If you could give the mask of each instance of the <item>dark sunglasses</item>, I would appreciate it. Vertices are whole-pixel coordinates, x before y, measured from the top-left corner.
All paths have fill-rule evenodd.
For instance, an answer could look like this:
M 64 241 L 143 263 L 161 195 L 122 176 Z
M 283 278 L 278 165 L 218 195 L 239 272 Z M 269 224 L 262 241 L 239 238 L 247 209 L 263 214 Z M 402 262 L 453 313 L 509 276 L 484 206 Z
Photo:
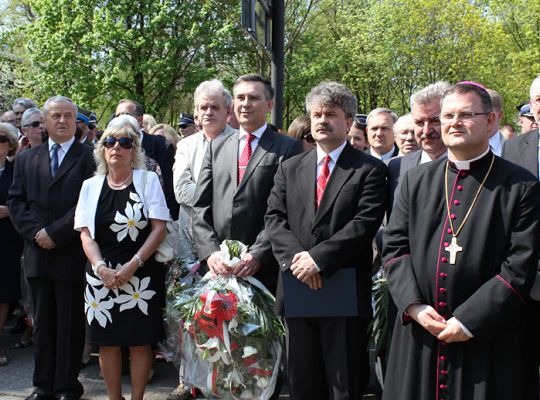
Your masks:
M 0 135 L 0 143 L 4 143 L 9 142 L 9 140 L 6 136 Z
M 88 126 L 89 130 L 92 130 L 96 128 L 96 125 L 93 123 L 89 123 Z
M 310 144 L 315 144 L 315 140 L 311 134 L 310 132 L 304 132 L 301 137 L 304 140 Z
M 35 128 L 39 127 L 42 123 L 41 121 L 34 121 L 31 123 L 23 125 L 23 127 L 31 127 Z
M 108 149 L 113 148 L 117 142 L 118 142 L 120 146 L 124 149 L 131 149 L 133 146 L 133 141 L 132 139 L 128 137 L 124 137 L 118 138 L 111 136 L 108 137 L 102 141 L 103 146 Z

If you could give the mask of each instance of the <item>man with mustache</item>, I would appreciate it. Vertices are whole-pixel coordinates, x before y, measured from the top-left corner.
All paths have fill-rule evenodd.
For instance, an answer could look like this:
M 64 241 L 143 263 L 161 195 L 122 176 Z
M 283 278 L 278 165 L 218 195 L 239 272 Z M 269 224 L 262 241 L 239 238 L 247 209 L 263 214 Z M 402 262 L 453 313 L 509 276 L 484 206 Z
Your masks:
M 371 242 L 384 214 L 386 197 L 386 168 L 384 163 L 352 147 L 346 138 L 356 113 L 356 98 L 344 85 L 334 82 L 323 82 L 312 89 L 306 98 L 306 109 L 311 119 L 311 132 L 317 143 L 316 149 L 291 158 L 279 166 L 268 204 L 266 226 L 274 253 L 281 267 L 280 277 L 283 284 L 284 313 L 287 326 L 287 345 L 289 392 L 291 400 L 309 399 L 316 400 L 361 399 L 369 377 L 366 328 L 371 317 Z
M 401 157 L 390 160 L 388 164 L 389 199 L 388 206 L 388 217 L 391 213 L 395 197 L 399 192 L 400 180 L 406 171 L 421 164 L 429 162 L 438 158 L 446 153 L 446 149 L 444 144 L 441 139 L 441 127 L 439 118 L 440 110 L 440 100 L 443 93 L 450 85 L 446 82 L 441 81 L 429 85 L 412 95 L 410 100 L 411 112 L 414 124 L 414 134 L 420 149 Z
M 538 399 L 538 370 L 536 316 L 528 295 L 534 280 L 540 245 L 537 239 L 540 232 L 540 183 L 530 172 L 493 154 L 489 146 L 489 139 L 497 119 L 488 93 L 481 85 L 471 82 L 462 82 L 451 87 L 442 95 L 440 116 L 442 139 L 448 150 L 448 156 L 417 167 L 404 175 L 401 190 L 395 202 L 392 216 L 384 234 L 383 259 L 391 294 L 398 308 L 385 382 L 383 399 L 417 400 L 448 399 L 473 400 Z

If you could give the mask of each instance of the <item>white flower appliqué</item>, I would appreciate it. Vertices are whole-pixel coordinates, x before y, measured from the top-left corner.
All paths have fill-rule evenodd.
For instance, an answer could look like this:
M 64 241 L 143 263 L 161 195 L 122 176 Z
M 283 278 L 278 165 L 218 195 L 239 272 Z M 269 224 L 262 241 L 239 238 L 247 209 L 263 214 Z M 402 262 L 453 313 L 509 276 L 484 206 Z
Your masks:
M 151 299 L 156 293 L 154 290 L 145 290 L 148 288 L 150 281 L 150 277 L 146 277 L 140 280 L 137 276 L 133 276 L 131 281 L 120 287 L 120 289 L 127 294 L 122 294 L 115 298 L 115 302 L 122 305 L 120 307 L 120 312 L 138 306 L 141 311 L 146 315 L 148 315 L 148 304 L 146 301 Z
M 141 204 L 139 203 L 132 205 L 128 202 L 124 211 L 124 215 L 117 211 L 114 220 L 116 222 L 110 225 L 110 229 L 117 234 L 117 241 L 121 242 L 128 234 L 132 241 L 136 241 L 140 230 L 145 228 L 149 223 L 145 220 L 141 220 L 142 216 L 141 209 Z M 136 194 L 130 193 L 130 198 L 134 200 L 134 197 L 139 198 Z
M 87 285 L 85 292 L 85 311 L 89 326 L 93 320 L 96 319 L 101 327 L 106 328 L 107 320 L 112 323 L 112 318 L 109 310 L 113 307 L 115 303 L 113 299 L 103 300 L 109 291 L 107 288 L 97 289 L 94 288 L 94 294 L 93 296 L 90 290 L 90 285 Z

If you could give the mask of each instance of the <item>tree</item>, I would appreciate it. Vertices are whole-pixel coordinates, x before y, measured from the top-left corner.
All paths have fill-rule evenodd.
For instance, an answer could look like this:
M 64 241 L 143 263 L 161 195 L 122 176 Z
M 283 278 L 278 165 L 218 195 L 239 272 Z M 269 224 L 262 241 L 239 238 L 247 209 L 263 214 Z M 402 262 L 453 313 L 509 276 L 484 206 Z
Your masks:
M 38 17 L 26 27 L 29 52 L 29 62 L 37 66 L 37 72 L 31 84 L 41 100 L 53 93 L 62 93 L 71 97 L 81 106 L 99 108 L 105 112 L 111 110 L 119 98 L 126 97 L 139 101 L 162 120 L 169 114 L 169 120 L 173 119 L 170 111 L 180 105 L 189 111 L 192 107 L 189 95 L 200 81 L 216 76 L 229 65 L 233 65 L 238 54 L 242 54 L 250 44 L 238 27 L 239 18 L 239 4 L 235 1 L 229 1 L 123 0 L 34 0 L 33 11 Z

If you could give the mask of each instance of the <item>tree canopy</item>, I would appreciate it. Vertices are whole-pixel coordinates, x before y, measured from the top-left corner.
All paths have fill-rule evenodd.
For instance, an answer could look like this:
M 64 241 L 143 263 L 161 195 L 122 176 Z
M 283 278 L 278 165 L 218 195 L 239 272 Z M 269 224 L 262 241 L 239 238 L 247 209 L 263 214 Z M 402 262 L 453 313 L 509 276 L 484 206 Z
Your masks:
M 0 107 L 7 108 L 14 97 L 24 95 L 41 102 L 57 92 L 71 97 L 80 105 L 97 111 L 107 118 L 120 98 L 128 97 L 139 101 L 160 120 L 167 122 L 174 120 L 179 112 L 191 112 L 193 90 L 202 80 L 217 77 L 230 86 L 237 75 L 250 72 L 270 73 L 270 60 L 240 28 L 241 1 L 231 0 L 7 0 L 0 22 Z M 324 80 L 335 80 L 346 84 L 357 95 L 360 113 L 382 106 L 393 108 L 399 113 L 407 112 L 410 94 L 422 87 L 438 80 L 456 81 L 474 80 L 498 91 L 506 101 L 506 111 L 510 117 L 517 102 L 526 100 L 530 83 L 540 72 L 540 3 L 521 0 L 448 0 L 444 2 L 428 0 L 286 0 L 285 77 L 285 126 L 303 111 L 304 97 L 311 87 Z

